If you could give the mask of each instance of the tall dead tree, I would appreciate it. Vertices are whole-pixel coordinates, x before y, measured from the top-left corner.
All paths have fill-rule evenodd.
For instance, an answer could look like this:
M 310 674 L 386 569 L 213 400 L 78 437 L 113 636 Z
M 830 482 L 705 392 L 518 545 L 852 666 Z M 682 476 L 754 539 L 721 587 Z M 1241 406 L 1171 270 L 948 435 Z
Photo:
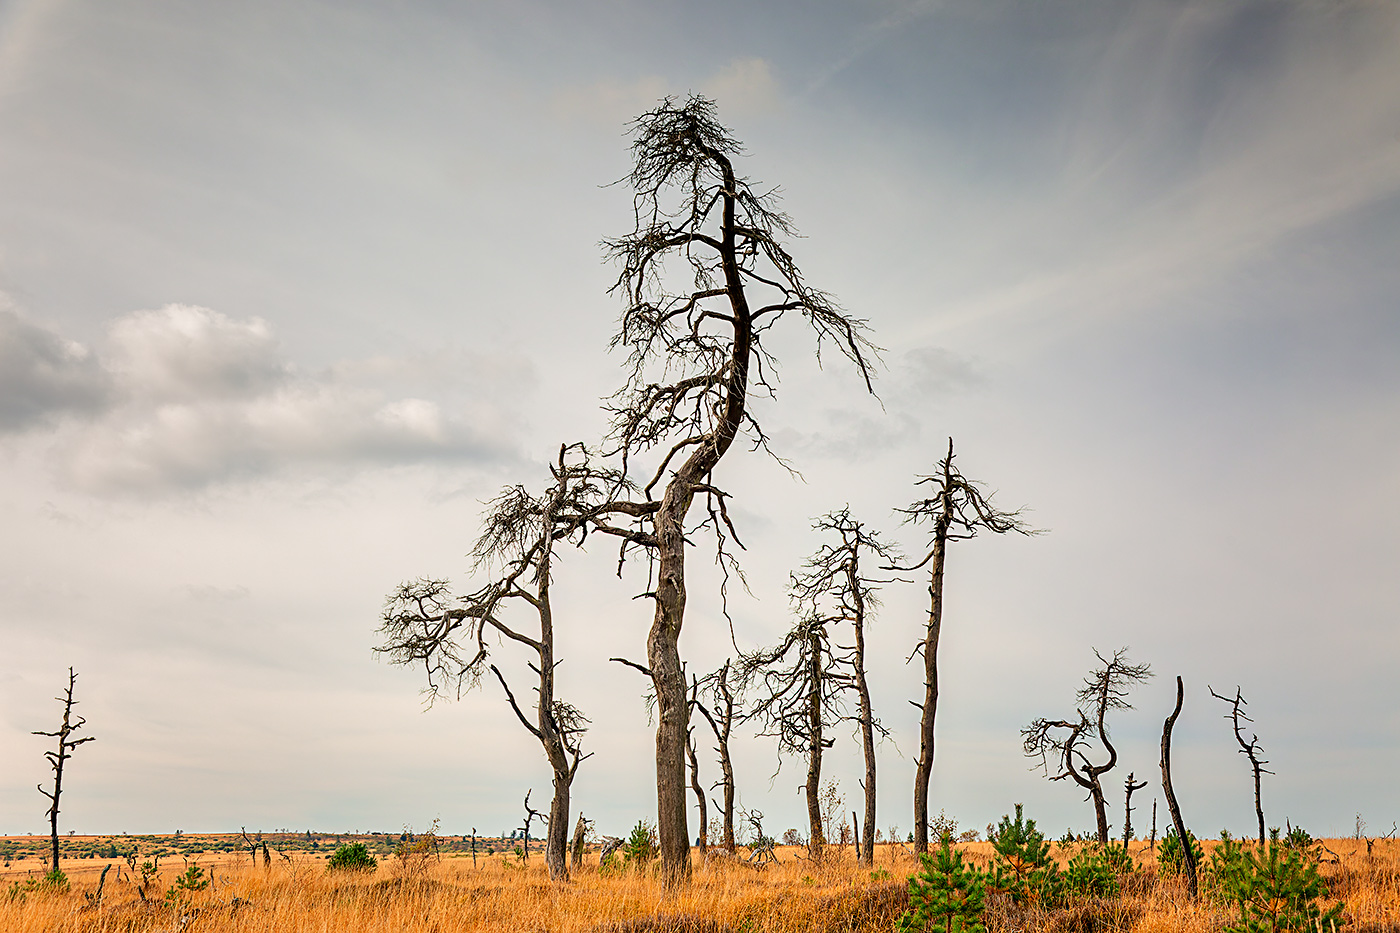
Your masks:
M 935 753 L 935 727 L 939 692 L 938 651 L 943 615 L 943 593 L 948 542 L 972 538 L 984 530 L 997 534 L 1016 533 L 1026 535 L 1039 534 L 1021 519 L 1022 510 L 1002 511 L 991 505 L 992 496 L 979 483 L 964 476 L 954 464 L 953 440 L 950 436 L 946 456 L 938 463 L 936 473 L 918 478 L 916 485 L 929 487 L 929 495 L 901 511 L 907 523 L 929 523 L 931 527 L 928 549 L 923 559 L 909 567 L 893 566 L 889 569 L 912 571 L 928 566 L 930 571 L 929 586 L 930 605 L 923 637 L 911 657 L 922 653 L 925 672 L 925 693 L 921 708 L 919 756 L 916 765 L 914 789 L 914 852 L 927 853 L 929 842 L 929 790 Z
M 736 699 L 729 682 L 730 661 L 726 660 L 722 667 L 698 681 L 695 705 L 711 728 L 716 740 L 715 750 L 721 769 L 721 779 L 710 788 L 718 787 L 722 789 L 721 809 L 723 829 L 722 847 L 726 853 L 732 856 L 736 854 L 735 822 L 735 780 L 729 744 L 736 715 Z
M 1078 721 L 1038 719 L 1022 730 L 1024 753 L 1029 757 L 1039 757 L 1042 769 L 1051 780 L 1073 779 L 1075 783 L 1087 790 L 1095 810 L 1098 840 L 1102 844 L 1109 842 L 1109 826 L 1101 777 L 1117 764 L 1118 754 L 1110 739 L 1106 719 L 1109 710 L 1124 710 L 1133 708 L 1126 698 L 1131 687 L 1151 677 L 1150 665 L 1129 664 L 1124 647 L 1107 660 L 1095 649 L 1095 654 L 1103 666 L 1092 671 L 1077 694 Z M 1096 765 L 1089 757 L 1089 747 L 1096 739 L 1107 758 Z M 1051 766 L 1052 758 L 1055 762 L 1053 774 Z
M 901 559 L 898 551 L 850 515 L 848 506 L 816 519 L 812 528 L 835 539 L 824 543 L 791 578 L 790 593 L 797 614 L 822 620 L 829 625 L 849 624 L 853 632 L 853 643 L 843 661 L 857 697 L 856 722 L 861 739 L 864 762 L 864 837 L 857 839 L 858 862 L 863 865 L 873 865 L 874 839 L 876 820 L 876 780 L 875 733 L 888 734 L 873 713 L 867 678 L 865 630 L 878 605 L 878 584 L 890 581 L 869 576 L 862 561 L 865 557 L 889 565 Z
M 1269 762 L 1260 756 L 1263 748 L 1259 745 L 1258 736 L 1253 734 L 1246 740 L 1241 723 L 1254 721 L 1242 711 L 1247 702 L 1243 697 L 1239 685 L 1233 698 L 1216 693 L 1208 684 L 1208 689 L 1212 695 L 1231 706 L 1231 712 L 1224 717 L 1231 722 L 1234 735 L 1240 747 L 1240 753 L 1245 754 L 1251 765 L 1254 787 L 1254 801 L 1256 813 L 1259 844 L 1263 846 L 1265 842 L 1265 824 L 1261 800 L 1261 774 L 1266 773 L 1274 773 L 1262 767 Z
M 76 748 L 82 744 L 96 740 L 95 736 L 73 738 L 74 734 L 83 728 L 86 722 L 84 717 L 74 715 L 73 708 L 78 702 L 73 697 L 76 674 L 70 666 L 68 683 L 63 697 L 54 698 L 63 704 L 63 714 L 59 729 L 53 732 L 35 731 L 30 734 L 58 738 L 57 748 L 44 753 L 53 771 L 53 791 L 47 791 L 39 784 L 38 791 L 51 801 L 48 813 L 51 829 L 51 871 L 56 873 L 60 870 L 58 822 L 65 764 Z
M 1183 707 L 1184 689 L 1182 678 L 1178 675 L 1176 679 L 1176 697 L 1174 709 L 1164 722 L 1161 741 L 1160 764 L 1163 791 L 1182 852 L 1182 862 L 1190 896 L 1194 899 L 1198 893 L 1198 866 L 1192 838 L 1183 820 L 1173 786 L 1170 759 L 1172 731 Z
M 553 772 L 553 789 L 546 843 L 546 860 L 552 879 L 568 880 L 566 857 L 571 783 L 584 756 L 580 743 L 588 721 L 576 707 L 556 697 L 555 619 L 552 600 L 552 568 L 557 545 L 585 534 L 585 518 L 601 499 L 615 492 L 620 476 L 591 466 L 581 446 L 562 446 L 551 470 L 553 482 L 540 497 L 519 486 L 509 487 L 490 503 L 481 534 L 472 552 L 475 572 L 498 568 L 500 575 L 466 596 L 454 600 L 446 580 L 422 579 L 401 584 L 387 599 L 379 630 L 385 642 L 374 649 L 399 664 L 424 664 L 429 702 L 454 690 L 456 697 L 475 686 L 487 670 L 496 676 L 518 721 L 540 742 Z M 534 658 L 527 664 L 536 677 L 534 718 L 527 716 L 498 666 L 491 661 L 491 638 L 506 639 L 527 649 Z M 505 618 L 506 611 L 517 605 L 528 606 L 535 621 L 530 631 Z
M 767 449 L 767 437 L 748 404 L 754 393 L 770 395 L 775 361 L 762 344 L 766 332 L 784 316 L 801 315 L 817 335 L 817 354 L 828 340 L 856 366 L 869 387 L 872 346 L 864 336 L 865 323 L 845 313 L 828 295 L 808 285 L 783 242 L 795 233 L 790 219 L 778 207 L 775 191 L 761 189 L 735 169 L 742 146 L 717 119 L 713 101 L 693 95 L 682 102 L 669 97 L 633 122 L 633 169 L 625 180 L 634 191 L 634 230 L 606 243 L 607 252 L 622 268 L 612 292 L 624 297 L 624 311 L 612 346 L 627 350 L 629 376 L 611 401 L 613 450 L 630 471 L 643 454 L 657 455 L 639 497 L 598 509 L 599 518 L 620 513 L 635 520 L 633 528 L 601 528 L 624 537 L 623 554 L 631 544 L 645 547 L 650 559 L 654 614 L 646 645 L 657 701 L 657 823 L 664 881 L 674 884 L 690 877 L 686 769 L 687 685 L 678 646 L 686 609 L 687 518 L 697 497 L 703 498 L 722 566 L 736 568 L 724 542 L 734 532 L 725 507 L 727 494 L 715 484 L 713 472 L 741 434 L 755 447 Z
M 827 734 L 828 728 L 845 717 L 841 694 L 852 686 L 850 675 L 838 667 L 841 661 L 832 654 L 827 621 L 816 616 L 802 616 L 777 646 L 741 654 L 735 670 L 743 693 L 752 698 L 743 718 L 760 723 L 760 735 L 776 738 L 780 757 L 785 752 L 806 756 L 808 768 L 804 788 L 809 820 L 809 858 L 819 862 L 824 852 L 820 787 L 823 752 L 834 744 Z

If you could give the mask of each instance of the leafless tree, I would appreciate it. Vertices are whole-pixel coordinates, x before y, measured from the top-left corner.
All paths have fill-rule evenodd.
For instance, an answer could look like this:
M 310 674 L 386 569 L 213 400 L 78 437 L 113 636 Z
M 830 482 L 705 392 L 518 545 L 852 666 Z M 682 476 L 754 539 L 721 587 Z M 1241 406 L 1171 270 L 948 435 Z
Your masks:
M 577 819 L 572 839 L 570 865 L 571 871 L 577 872 L 583 867 L 585 846 L 592 822 L 586 819 L 581 811 Z
M 820 784 L 823 752 L 834 743 L 826 734 L 829 727 L 844 718 L 843 692 L 851 688 L 850 674 L 840 669 L 831 649 L 827 619 L 801 615 L 778 646 L 741 654 L 735 670 L 742 693 L 752 698 L 743 718 L 760 722 L 760 734 L 776 738 L 780 757 L 785 752 L 806 756 L 808 767 L 804 790 L 809 818 L 808 855 L 814 862 L 822 859 L 824 842 L 821 818 Z
M 628 352 L 629 378 L 611 400 L 613 450 L 630 471 L 642 455 L 656 455 L 638 501 L 620 501 L 597 512 L 599 517 L 622 514 L 634 524 L 600 529 L 623 537 L 623 555 L 631 544 L 648 550 L 655 613 L 646 646 L 657 699 L 657 822 L 664 879 L 671 884 L 689 878 L 686 769 L 687 685 L 678 647 L 687 601 L 685 565 L 688 517 L 697 496 L 707 503 L 702 525 L 711 525 L 725 576 L 738 567 L 725 544 L 735 533 L 726 509 L 727 494 L 714 483 L 713 472 L 741 434 L 756 448 L 767 449 L 767 437 L 748 404 L 754 394 L 771 395 L 774 360 L 762 344 L 766 332 L 785 316 L 800 315 L 816 333 L 818 356 L 827 341 L 853 362 L 869 387 L 872 346 L 864 336 L 865 323 L 844 312 L 828 295 L 808 285 L 783 242 L 795 232 L 789 217 L 778 208 L 776 192 L 759 188 L 735 169 L 742 146 L 716 118 L 714 102 L 694 95 L 683 101 L 668 98 L 633 122 L 633 169 L 625 180 L 634 192 L 634 230 L 605 244 L 622 269 L 613 291 L 624 299 L 624 312 L 612 345 Z
M 1189 894 L 1194 900 L 1198 893 L 1198 867 L 1192 839 L 1183 820 L 1173 786 L 1171 773 L 1170 756 L 1172 731 L 1183 707 L 1184 691 L 1182 677 L 1176 676 L 1176 697 L 1174 709 L 1164 722 L 1161 744 L 1160 764 L 1163 790 L 1183 854 L 1183 861 Z
M 899 562 L 901 554 L 851 515 L 848 506 L 814 520 L 813 529 L 830 536 L 791 578 L 790 593 L 795 610 L 801 616 L 819 619 L 830 625 L 846 623 L 852 627 L 854 642 L 843 660 L 858 699 L 856 717 L 864 758 L 864 838 L 857 840 L 858 860 L 861 865 L 873 865 L 876 789 L 875 733 L 889 734 L 874 715 L 867 680 L 865 628 L 878 606 L 877 586 L 889 580 L 870 576 L 862 559 L 882 561 L 887 565 Z
M 921 709 L 920 750 L 916 765 L 914 789 L 914 853 L 927 853 L 929 842 L 929 789 L 935 753 L 935 726 L 939 693 L 938 651 L 943 615 L 943 596 L 947 546 L 950 541 L 970 539 L 984 530 L 997 534 L 1015 533 L 1029 535 L 1040 533 L 1023 522 L 1022 510 L 1002 511 L 992 505 L 992 495 L 984 490 L 981 484 L 964 476 L 954 464 L 953 440 L 950 436 L 946 456 L 938 463 L 936 473 L 918 478 L 916 485 L 928 486 L 929 495 L 901 511 L 907 523 L 929 523 L 931 527 L 928 549 L 923 559 L 910 566 L 893 565 L 890 569 L 913 571 L 927 566 L 930 570 L 929 594 L 930 606 L 923 638 L 911 658 L 922 652 L 925 672 L 925 694 Z
M 1274 773 L 1262 767 L 1269 762 L 1261 757 L 1262 748 L 1259 744 L 1258 736 L 1253 734 L 1246 740 L 1241 722 L 1254 722 L 1242 709 L 1247 704 L 1238 685 L 1235 696 L 1229 697 L 1216 693 L 1208 684 L 1208 689 L 1212 695 L 1231 706 L 1231 711 L 1224 718 L 1231 721 L 1233 732 L 1242 753 L 1246 755 L 1251 765 L 1254 784 L 1254 800 L 1257 819 L 1258 839 L 1261 846 L 1265 845 L 1265 824 L 1261 800 L 1261 774 L 1266 773 Z
M 544 816 L 541 811 L 532 808 L 529 801 L 533 789 L 529 789 L 524 797 L 523 804 L 525 815 L 521 830 L 523 850 L 523 860 L 528 863 L 531 837 L 530 832 L 533 821 Z M 547 834 L 550 828 L 547 826 Z
M 1101 778 L 1117 764 L 1118 754 L 1109 737 L 1106 719 L 1109 710 L 1132 709 L 1126 698 L 1131 687 L 1151 677 L 1150 665 L 1129 664 L 1124 647 L 1107 660 L 1095 649 L 1095 655 L 1103 666 L 1092 671 L 1077 694 L 1077 721 L 1037 719 L 1022 731 L 1024 753 L 1030 757 L 1038 757 L 1042 768 L 1051 780 L 1070 778 L 1087 790 L 1095 809 L 1099 842 L 1106 845 L 1109 840 L 1109 826 L 1106 813 L 1106 803 Z M 1106 757 L 1099 765 L 1089 759 L 1089 747 L 1097 739 Z
M 492 501 L 473 554 L 475 572 L 499 568 L 499 576 L 464 597 L 454 600 L 446 580 L 422 579 L 404 583 L 387 599 L 380 630 L 385 642 L 375 649 L 399 664 L 424 664 L 429 701 L 473 688 L 488 669 L 499 682 L 509 704 L 522 725 L 541 743 L 553 772 L 553 789 L 545 858 L 553 879 L 568 879 L 566 856 L 571 782 L 584 756 L 580 743 L 589 721 L 576 707 L 556 697 L 555 619 L 552 600 L 552 567 L 558 543 L 581 538 L 588 530 L 588 517 L 599 501 L 615 494 L 621 475 L 592 466 L 583 447 L 561 446 L 556 463 L 551 465 L 552 485 L 539 497 L 520 486 L 509 487 Z M 491 637 L 496 636 L 526 647 L 534 657 L 529 666 L 537 678 L 534 722 L 522 709 L 504 674 L 491 660 Z M 507 619 L 504 613 L 514 605 L 528 605 L 534 618 L 534 633 Z
M 687 734 L 687 754 L 690 767 L 691 788 L 696 798 L 699 825 L 696 845 L 702 860 L 708 856 L 708 821 L 706 792 L 700 780 L 698 760 L 695 748 L 693 727 L 689 727 Z
M 51 826 L 51 871 L 59 872 L 59 845 L 58 822 L 65 764 L 72 755 L 73 750 L 82 744 L 95 740 L 96 736 L 72 737 L 85 726 L 86 718 L 74 714 L 73 708 L 78 703 L 73 697 L 76 674 L 70 666 L 68 683 L 63 697 L 55 698 L 64 705 L 62 719 L 59 729 L 53 732 L 35 731 L 30 734 L 58 738 L 57 750 L 46 751 L 45 756 L 53 770 L 53 791 L 47 791 L 39 784 L 38 791 L 51 801 L 48 813 Z
M 1133 811 L 1131 800 L 1133 793 L 1147 786 L 1147 782 L 1136 782 L 1134 773 L 1130 772 L 1125 782 L 1125 819 L 1123 833 L 1123 842 L 1125 850 L 1132 838 L 1132 822 L 1131 815 Z
M 720 807 L 722 813 L 723 829 L 722 847 L 726 853 L 732 856 L 736 854 L 735 826 L 735 780 L 729 744 L 736 715 L 736 698 L 729 684 L 730 661 L 726 660 L 722 667 L 698 681 L 695 705 L 711 728 L 716 740 L 715 750 L 721 769 L 721 779 L 711 788 L 722 787 L 722 800 Z

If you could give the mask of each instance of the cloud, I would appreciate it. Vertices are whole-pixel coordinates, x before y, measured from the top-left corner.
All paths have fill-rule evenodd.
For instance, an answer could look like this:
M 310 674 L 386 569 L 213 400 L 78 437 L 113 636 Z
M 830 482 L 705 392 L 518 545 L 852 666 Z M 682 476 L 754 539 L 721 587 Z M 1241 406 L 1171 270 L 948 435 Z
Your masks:
M 903 353 L 893 368 L 894 397 L 888 401 L 908 406 L 919 406 L 930 400 L 965 391 L 984 383 L 984 377 L 973 362 L 967 357 L 942 347 L 928 346 L 914 348 Z
M 0 433 L 17 432 L 52 422 L 65 415 L 95 412 L 104 405 L 109 387 L 107 375 L 87 348 L 48 329 L 27 320 L 11 309 L 0 308 Z
M 645 76 L 629 82 L 614 78 L 609 78 L 587 85 L 571 86 L 555 94 L 552 108 L 560 115 L 583 120 L 612 129 L 625 124 L 653 107 L 657 101 L 672 92 L 666 80 L 659 76 Z
M 0 317 L 0 362 L 4 362 L 4 424 L 33 424 L 63 414 L 73 415 L 58 433 L 50 455 L 60 477 L 69 485 L 97 494 L 146 495 L 259 477 L 305 465 L 326 468 L 405 464 L 433 460 L 488 460 L 512 456 L 512 419 L 479 387 L 450 414 L 429 397 L 391 395 L 385 383 L 410 383 L 409 372 L 431 373 L 442 390 L 479 375 L 485 383 L 528 380 L 528 369 L 497 360 L 413 361 L 387 359 L 344 362 L 320 373 L 302 374 L 281 354 L 268 323 L 260 319 L 236 320 L 208 308 L 173 305 L 123 316 L 111 323 L 102 356 L 14 316 Z
M 650 75 L 627 81 L 615 78 L 607 78 L 587 85 L 571 86 L 554 94 L 553 109 L 559 115 L 588 121 L 612 130 L 628 123 L 642 113 L 651 110 L 659 100 L 669 95 L 681 95 L 684 90 L 662 76 Z M 697 90 L 718 102 L 723 113 L 738 115 L 760 115 L 772 112 L 780 101 L 780 90 L 771 63 L 761 57 L 734 59 L 714 74 L 699 83 Z
M 770 63 L 763 58 L 746 58 L 733 61 L 701 86 L 703 93 L 717 101 L 723 113 L 738 115 L 761 115 L 769 113 L 776 109 L 780 99 L 780 90 Z
M 110 356 L 108 363 L 126 388 L 152 399 L 225 398 L 247 397 L 277 386 L 289 376 L 289 366 L 280 358 L 268 324 L 259 317 L 237 322 L 218 312 L 200 307 L 173 304 L 156 311 L 139 311 L 116 320 L 109 329 Z

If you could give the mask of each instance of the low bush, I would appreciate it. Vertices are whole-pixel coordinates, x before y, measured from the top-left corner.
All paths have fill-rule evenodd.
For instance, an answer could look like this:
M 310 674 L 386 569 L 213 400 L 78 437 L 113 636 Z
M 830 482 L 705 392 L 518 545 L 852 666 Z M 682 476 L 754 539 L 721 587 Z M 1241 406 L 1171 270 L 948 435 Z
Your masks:
M 359 842 L 341 845 L 328 860 L 327 871 L 374 871 L 377 866 L 377 861 L 369 852 L 364 844 Z

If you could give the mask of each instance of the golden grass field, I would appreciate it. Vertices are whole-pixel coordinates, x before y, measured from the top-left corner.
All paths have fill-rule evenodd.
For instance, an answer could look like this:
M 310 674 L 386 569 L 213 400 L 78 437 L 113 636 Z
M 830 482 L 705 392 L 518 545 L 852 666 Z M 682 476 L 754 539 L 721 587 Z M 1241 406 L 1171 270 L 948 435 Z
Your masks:
M 816 866 L 802 858 L 802 849 L 778 849 L 779 863 L 759 870 L 721 857 L 697 862 L 692 884 L 669 892 L 648 872 L 599 875 L 595 859 L 568 884 L 551 884 L 537 855 L 523 868 L 512 858 L 448 856 L 414 865 L 384 858 L 374 874 L 327 873 L 324 861 L 312 855 L 275 860 L 268 868 L 242 854 L 191 858 L 213 882 L 176 908 L 161 903 L 164 892 L 188 864 L 180 858 L 163 861 L 151 902 L 142 902 L 124 862 L 110 871 L 100 905 L 92 897 L 104 860 L 70 860 L 62 865 L 72 884 L 67 894 L 31 892 L 22 898 L 0 896 L 0 931 L 7 933 L 61 933 L 65 931 L 239 931 L 243 933 L 321 933 L 348 931 L 540 931 L 618 933 L 698 933 L 890 930 L 906 900 L 904 881 L 916 862 L 902 847 L 879 846 L 876 872 L 858 869 L 847 850 Z M 987 917 L 988 931 L 1212 931 L 1229 921 L 1228 911 L 1204 899 L 1193 904 L 1175 880 L 1159 880 L 1150 868 L 1130 878 L 1120 899 L 1085 903 L 1049 915 L 991 903 Z M 1346 903 L 1347 930 L 1356 933 L 1400 932 L 1400 840 L 1379 840 L 1368 858 L 1364 841 L 1323 840 L 1327 850 L 1338 858 L 1321 866 L 1335 896 Z M 959 845 L 972 860 L 985 863 L 991 854 L 987 842 Z M 32 860 L 28 870 L 9 868 L 2 884 L 42 873 Z M 1134 843 L 1133 853 L 1142 860 L 1146 844 Z

